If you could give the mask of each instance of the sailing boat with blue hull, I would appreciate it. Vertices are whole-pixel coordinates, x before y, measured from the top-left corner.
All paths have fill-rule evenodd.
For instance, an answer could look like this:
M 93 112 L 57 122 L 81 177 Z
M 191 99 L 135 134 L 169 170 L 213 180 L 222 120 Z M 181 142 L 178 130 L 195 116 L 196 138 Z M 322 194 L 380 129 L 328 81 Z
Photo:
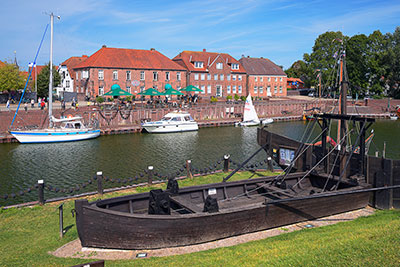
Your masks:
M 10 134 L 14 136 L 20 143 L 38 143 L 61 142 L 85 140 L 98 137 L 101 134 L 98 125 L 92 126 L 86 126 L 82 121 L 82 117 L 78 116 L 65 118 L 56 119 L 52 114 L 52 93 L 53 89 L 52 78 L 52 60 L 53 38 L 53 27 L 54 15 L 52 12 L 50 16 L 51 33 L 50 56 L 49 103 L 48 112 L 49 124 L 47 128 L 42 129 L 24 130 L 9 130 Z M 12 127 L 25 91 L 27 83 L 26 82 L 25 88 L 12 122 L 10 128 Z M 36 64 L 36 59 L 42 43 L 41 42 L 33 64 Z

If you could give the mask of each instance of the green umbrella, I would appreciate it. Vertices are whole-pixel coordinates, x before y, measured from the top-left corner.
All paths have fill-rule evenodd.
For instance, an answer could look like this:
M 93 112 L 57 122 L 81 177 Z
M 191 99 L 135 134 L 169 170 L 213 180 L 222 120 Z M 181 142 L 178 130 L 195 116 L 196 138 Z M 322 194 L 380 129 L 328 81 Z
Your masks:
M 143 91 L 139 93 L 138 94 L 138 95 L 149 96 L 159 96 L 164 95 L 155 89 L 153 88 L 148 88 L 148 89 Z
M 182 93 L 182 91 L 191 92 L 202 92 L 204 91 L 192 85 L 190 85 L 180 90 Z
M 124 90 L 122 90 L 118 84 L 114 84 L 109 92 L 105 93 L 104 96 L 115 96 L 113 97 L 122 96 L 132 96 L 132 94 Z
M 162 91 L 162 95 L 183 95 L 183 93 L 179 91 L 174 89 L 171 87 L 172 88 L 166 89 L 163 93 Z

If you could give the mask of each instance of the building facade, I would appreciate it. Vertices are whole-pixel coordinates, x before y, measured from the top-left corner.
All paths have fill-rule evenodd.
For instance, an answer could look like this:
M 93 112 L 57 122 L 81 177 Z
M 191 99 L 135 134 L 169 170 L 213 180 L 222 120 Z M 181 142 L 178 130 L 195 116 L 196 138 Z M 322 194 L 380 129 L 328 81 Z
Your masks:
M 73 68 L 88 58 L 87 54 L 82 56 L 80 57 L 72 57 L 68 59 L 59 65 L 58 70 L 59 73 L 61 78 L 61 83 L 55 88 L 56 90 L 57 95 L 60 96 L 65 92 L 74 92 L 82 94 L 85 92 L 79 91 L 79 87 L 75 88 L 74 86 L 74 82 L 75 72 Z
M 264 58 L 260 58 L 242 57 L 239 61 L 242 65 L 246 71 L 247 75 L 248 85 L 247 83 L 248 92 L 253 96 L 262 98 L 271 97 L 283 97 L 287 95 L 287 76 L 285 72 L 277 65 L 268 59 Z
M 287 78 L 287 88 L 290 89 L 300 89 L 304 88 L 304 83 L 301 79 L 297 78 Z
M 104 46 L 91 56 L 81 63 L 74 67 L 76 81 L 75 86 L 76 90 L 82 92 L 91 97 L 100 96 L 109 91 L 113 84 L 118 84 L 122 89 L 134 94 L 136 94 L 148 88 L 155 88 L 160 91 L 164 90 L 166 84 L 170 84 L 175 89 L 179 89 L 186 86 L 186 69 L 154 49 L 146 50 L 111 48 Z
M 225 97 L 229 95 L 236 95 L 243 96 L 247 95 L 246 88 L 246 73 L 244 69 L 238 61 L 228 54 L 222 53 L 207 52 L 204 48 L 203 51 L 184 51 L 172 59 L 175 62 L 181 65 L 187 70 L 186 83 L 189 85 L 193 85 L 203 90 L 203 92 L 199 93 L 200 96 L 209 97 Z

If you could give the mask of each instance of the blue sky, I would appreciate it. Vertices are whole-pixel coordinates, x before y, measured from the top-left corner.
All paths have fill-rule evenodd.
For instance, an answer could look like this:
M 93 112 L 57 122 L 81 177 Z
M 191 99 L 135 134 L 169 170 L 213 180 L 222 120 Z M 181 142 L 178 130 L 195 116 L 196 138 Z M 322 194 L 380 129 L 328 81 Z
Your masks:
M 211 52 L 221 52 L 228 53 L 238 59 L 243 55 L 254 57 L 266 57 L 287 69 L 295 61 L 301 59 L 304 53 L 310 53 L 315 40 L 319 35 L 327 31 L 340 31 L 349 36 L 361 33 L 368 35 L 377 29 L 383 33 L 394 32 L 396 26 L 400 26 L 400 1 L 359 0 L 353 1 L 333 1 L 245 0 L 231 1 L 219 0 L 187 1 L 121 1 L 83 0 L 49 1 L 43 0 L 31 1 L 11 0 L 2 0 L 0 14 L 0 60 L 5 61 L 13 60 L 15 50 L 19 66 L 25 69 L 34 58 L 49 17 L 45 13 L 51 11 L 61 16 L 61 20 L 55 20 L 53 63 L 58 64 L 72 56 L 90 55 L 97 51 L 104 44 L 109 47 L 143 49 L 154 48 L 172 59 L 182 50 L 200 51 L 204 48 Z M 49 61 L 49 43 L 50 37 L 49 31 L 37 61 L 40 66 Z

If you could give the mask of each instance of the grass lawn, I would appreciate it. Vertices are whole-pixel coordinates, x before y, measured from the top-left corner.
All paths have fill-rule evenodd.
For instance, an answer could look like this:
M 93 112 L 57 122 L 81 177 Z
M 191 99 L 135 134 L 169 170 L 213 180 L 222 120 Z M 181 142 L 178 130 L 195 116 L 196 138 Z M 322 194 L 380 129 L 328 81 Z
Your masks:
M 346 222 L 319 228 L 306 229 L 240 245 L 183 255 L 135 260 L 106 261 L 106 266 L 151 266 L 261 266 L 273 265 L 286 266 L 400 266 L 400 210 L 390 210 L 388 211 L 378 211 L 373 215 Z M 70 227 L 62 240 L 59 236 L 58 229 L 58 203 L 50 203 L 43 206 L 28 207 L 16 209 L 0 210 L 0 266 L 69 266 L 89 262 L 95 260 L 68 258 L 58 258 L 48 253 L 77 238 L 75 221 L 70 212 L 74 207 L 74 202 L 70 200 L 64 202 L 64 227 Z M 220 173 L 198 178 L 179 181 L 180 187 L 215 182 L 220 182 L 225 174 Z M 103 195 L 107 198 L 130 193 L 147 191 L 154 188 L 165 188 L 165 184 Z M 261 176 L 267 173 L 257 174 L 245 172 L 233 176 L 230 180 L 237 180 Z

